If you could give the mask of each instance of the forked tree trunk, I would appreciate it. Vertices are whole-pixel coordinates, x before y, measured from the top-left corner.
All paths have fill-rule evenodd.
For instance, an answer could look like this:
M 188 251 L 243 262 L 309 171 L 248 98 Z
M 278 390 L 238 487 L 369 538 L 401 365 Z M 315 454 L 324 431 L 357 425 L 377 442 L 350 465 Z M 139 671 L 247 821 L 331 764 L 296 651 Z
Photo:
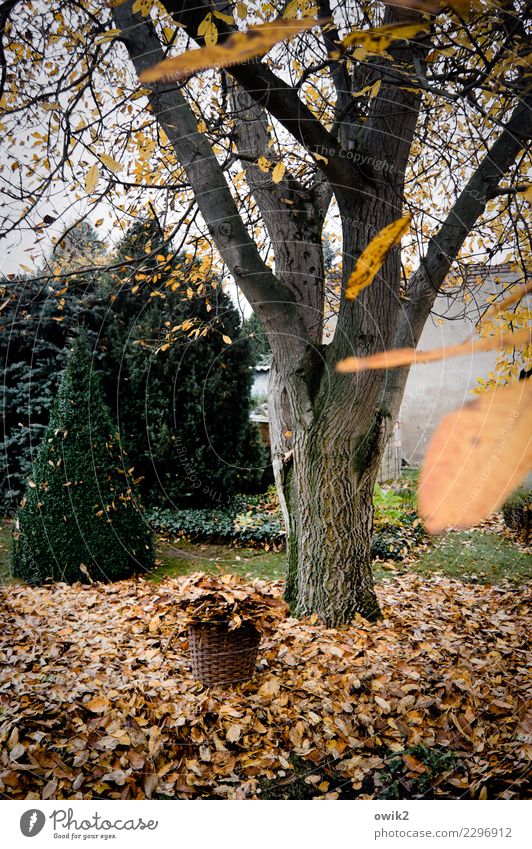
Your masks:
M 286 527 L 288 564 L 285 596 L 295 616 L 315 613 L 330 627 L 348 624 L 358 612 L 370 621 L 379 618 L 380 612 L 373 586 L 371 547 L 373 515 L 373 492 L 386 435 L 383 419 L 366 417 L 358 425 L 351 405 L 331 409 L 329 414 L 293 431 L 289 422 L 286 403 L 280 405 L 279 379 L 274 368 L 270 388 L 270 424 L 274 470 Z
M 408 370 L 388 379 L 374 373 L 352 379 L 334 372 L 336 361 L 353 354 L 362 356 L 397 345 L 415 345 L 449 267 L 489 199 L 530 135 L 530 97 L 523 97 L 503 131 L 478 166 L 441 227 L 432 236 L 419 268 L 407 281 L 407 298 L 401 297 L 400 247 L 393 248 L 377 279 L 354 300 L 341 297 L 334 339 L 327 351 L 321 343 L 324 312 L 324 280 L 321 235 L 330 198 L 334 193 L 343 224 L 343 284 L 362 252 L 380 230 L 402 214 L 405 170 L 410 155 L 422 96 L 419 89 L 398 85 L 400 78 L 422 77 L 431 39 L 427 37 L 393 43 L 389 48 L 399 75 L 389 74 L 389 66 L 375 66 L 376 78 L 382 78 L 379 93 L 371 98 L 363 123 L 358 120 L 358 109 L 343 108 L 352 101 L 352 85 L 341 65 L 330 67 L 337 95 L 335 124 L 342 126 L 340 143 L 311 113 L 293 89 L 260 60 L 234 65 L 229 71 L 243 91 L 234 93 L 234 134 L 250 187 L 275 252 L 275 273 L 264 260 L 243 219 L 210 141 L 198 128 L 198 120 L 182 88 L 164 80 L 150 89 L 150 107 L 171 141 L 210 234 L 236 284 L 240 286 L 265 327 L 279 369 L 273 368 L 270 417 L 274 469 L 288 532 L 288 599 L 296 613 L 316 612 L 330 625 L 346 624 L 358 612 L 371 619 L 379 614 L 371 576 L 370 551 L 373 489 L 387 431 L 399 406 Z M 113 4 L 113 15 L 138 75 L 166 56 L 152 21 L 133 11 L 132 0 Z M 257 166 L 262 155 L 272 162 L 270 130 L 272 116 L 309 152 L 318 157 L 319 171 L 303 182 L 287 169 L 279 183 Z M 168 12 L 194 36 L 212 5 L 203 0 L 193 3 L 163 1 Z M 421 18 L 421 14 L 387 4 L 384 24 Z M 359 167 L 346 153 L 361 154 L 369 163 Z M 336 43 L 337 34 L 328 33 L 327 50 Z M 322 4 L 325 18 L 330 16 L 329 4 Z
M 294 613 L 298 615 L 317 613 L 328 626 L 333 627 L 349 623 L 358 612 L 370 621 L 380 616 L 379 606 L 374 592 L 371 559 L 371 538 L 373 518 L 373 490 L 375 474 L 365 475 L 363 483 L 358 487 L 353 471 L 352 454 L 348 449 L 337 446 L 331 451 L 311 431 L 296 441 L 288 501 L 290 516 L 290 533 L 288 543 L 288 565 L 287 598 Z

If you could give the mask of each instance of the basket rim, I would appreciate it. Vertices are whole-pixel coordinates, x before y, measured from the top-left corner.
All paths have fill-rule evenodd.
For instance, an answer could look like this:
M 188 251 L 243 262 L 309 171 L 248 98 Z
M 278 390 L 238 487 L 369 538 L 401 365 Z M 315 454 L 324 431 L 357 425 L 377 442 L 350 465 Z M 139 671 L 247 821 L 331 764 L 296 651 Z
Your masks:
M 189 628 L 199 627 L 211 625 L 224 625 L 229 626 L 231 619 L 209 619 L 207 620 L 192 620 L 187 623 Z M 234 628 L 228 629 L 232 632 L 236 632 L 244 627 L 253 628 L 258 631 L 259 630 L 256 623 L 251 620 L 242 620 L 240 625 Z

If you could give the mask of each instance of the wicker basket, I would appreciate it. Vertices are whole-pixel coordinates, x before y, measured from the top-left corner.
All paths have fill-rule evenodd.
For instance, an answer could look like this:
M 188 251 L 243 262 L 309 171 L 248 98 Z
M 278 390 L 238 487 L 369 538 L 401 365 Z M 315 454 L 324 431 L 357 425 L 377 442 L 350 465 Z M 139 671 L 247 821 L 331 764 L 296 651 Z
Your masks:
M 193 675 L 206 686 L 234 684 L 248 680 L 253 676 L 260 640 L 260 634 L 252 624 L 243 624 L 239 629 L 229 630 L 227 623 L 215 622 L 192 623 L 189 627 L 189 642 Z

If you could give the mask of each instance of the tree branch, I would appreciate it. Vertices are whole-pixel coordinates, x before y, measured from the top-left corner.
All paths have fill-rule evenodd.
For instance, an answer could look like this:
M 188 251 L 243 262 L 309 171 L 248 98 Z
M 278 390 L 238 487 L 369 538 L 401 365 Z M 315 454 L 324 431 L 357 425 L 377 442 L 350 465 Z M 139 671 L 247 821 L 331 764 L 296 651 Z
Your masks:
M 368 165 L 363 168 L 347 156 L 347 153 L 300 99 L 298 91 L 272 72 L 260 59 L 244 64 L 236 64 L 226 69 L 259 105 L 263 107 L 284 126 L 297 142 L 313 155 L 317 154 L 324 159 L 317 159 L 317 164 L 329 181 L 338 199 L 349 196 L 362 188 L 366 191 L 375 181 L 372 168 Z M 164 6 L 176 21 L 186 25 L 192 37 L 201 44 L 201 39 L 191 33 L 197 33 L 197 28 L 208 12 L 212 10 L 212 4 L 205 0 L 164 0 Z M 221 37 L 235 31 L 235 27 L 229 27 L 222 21 L 216 21 Z
M 151 85 L 150 104 L 173 146 L 176 155 L 185 171 L 210 234 L 231 274 L 267 328 L 273 333 L 290 335 L 290 341 L 285 344 L 297 356 L 303 355 L 308 339 L 291 292 L 273 273 L 262 259 L 242 220 L 219 163 L 205 135 L 198 131 L 196 119 L 189 104 L 178 88 L 164 84 Z M 132 0 L 113 7 L 114 18 L 137 74 L 164 58 L 163 50 L 151 22 L 132 12 Z
M 395 335 L 394 348 L 416 346 L 440 289 L 465 240 L 484 211 L 488 200 L 496 195 L 498 185 L 532 136 L 532 95 L 529 91 L 516 106 L 503 131 L 488 151 L 460 194 L 439 230 L 430 240 L 426 253 L 415 272 L 411 276 L 407 290 L 408 300 L 401 314 Z M 387 404 L 396 414 L 409 369 L 396 369 L 389 372 L 386 391 Z

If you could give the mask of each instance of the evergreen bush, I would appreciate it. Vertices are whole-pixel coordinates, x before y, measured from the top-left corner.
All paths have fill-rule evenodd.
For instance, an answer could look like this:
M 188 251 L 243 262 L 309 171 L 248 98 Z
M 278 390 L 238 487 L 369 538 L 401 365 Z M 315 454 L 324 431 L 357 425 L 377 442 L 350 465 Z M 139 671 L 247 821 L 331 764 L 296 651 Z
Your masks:
M 129 577 L 135 570 L 151 568 L 155 559 L 152 536 L 140 512 L 135 492 L 127 479 L 121 447 L 94 368 L 86 333 L 82 332 L 74 341 L 51 413 L 51 417 L 33 467 L 33 473 L 15 521 L 11 568 L 13 576 L 35 585 L 49 580 L 86 583 L 92 580 L 112 581 Z
M 249 341 L 242 334 L 238 313 L 223 288 L 169 250 L 155 221 L 139 221 L 132 227 L 118 248 L 117 257 L 124 260 L 122 284 L 113 288 L 116 295 L 109 318 L 101 334 L 105 347 L 103 366 L 105 370 L 107 398 L 118 421 L 121 439 L 131 460 L 145 503 L 150 506 L 201 507 L 226 503 L 238 493 L 257 492 L 267 460 L 257 428 L 249 419 L 252 357 Z M 161 261 L 161 256 L 168 256 L 166 266 Z
M 502 510 L 504 521 L 507 527 L 511 530 L 526 543 L 529 543 L 532 537 L 532 490 L 521 489 L 514 492 L 504 504 Z
M 82 265 L 95 264 L 104 251 L 94 229 L 86 224 L 79 224 L 61 237 L 42 271 L 44 279 L 21 276 L 0 280 L 0 298 L 4 304 L 0 316 L 0 360 L 3 376 L 0 386 L 0 513 L 13 514 L 20 503 L 28 479 L 32 474 L 32 465 L 47 425 L 67 353 L 67 342 L 81 321 L 92 329 L 94 339 L 104 311 L 97 301 L 97 272 L 78 276 L 74 271 Z M 51 285 L 45 280 L 51 271 L 70 274 Z

